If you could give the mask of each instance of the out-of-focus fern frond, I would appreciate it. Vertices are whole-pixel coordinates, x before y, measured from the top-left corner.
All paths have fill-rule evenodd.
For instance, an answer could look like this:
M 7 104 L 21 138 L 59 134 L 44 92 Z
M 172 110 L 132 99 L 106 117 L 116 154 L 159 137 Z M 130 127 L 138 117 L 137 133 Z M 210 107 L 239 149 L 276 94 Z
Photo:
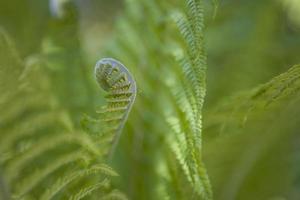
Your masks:
M 104 200 L 127 200 L 127 198 L 124 194 L 117 190 L 114 190 L 110 192 L 110 193 L 103 197 Z
M 41 66 L 47 64 L 34 60 L 29 60 L 25 65 L 19 58 L 8 36 L 1 29 L 0 36 L 0 103 L 0 109 L 1 113 L 0 120 L 0 153 L 1 181 L 3 175 L 3 184 L 5 184 L 5 188 L 9 188 L 10 197 L 18 199 L 64 199 L 73 195 L 76 195 L 77 191 L 84 191 L 77 197 L 82 197 L 94 191 L 90 196 L 92 198 L 106 195 L 110 193 L 110 185 L 107 186 L 107 190 L 94 190 L 103 183 L 100 181 L 106 178 L 108 182 L 110 176 L 116 176 L 116 173 L 109 167 L 103 164 L 99 164 L 102 153 L 103 154 L 101 150 L 89 135 L 82 131 L 74 129 L 73 123 L 69 116 L 67 111 L 63 109 L 52 91 L 52 84 L 46 69 Z M 82 189 L 89 184 L 95 186 L 86 190 Z M 48 191 L 47 187 L 53 183 L 55 183 Z
M 58 179 L 56 183 L 55 183 L 48 189 L 42 194 L 41 199 L 44 200 L 48 200 L 52 198 L 54 196 L 61 190 L 65 187 L 70 183 L 75 180 L 80 178 L 83 177 L 99 173 L 100 172 L 108 176 L 117 176 L 116 172 L 115 172 L 107 166 L 105 165 L 95 165 L 87 169 L 79 170 L 71 172 L 70 173 L 65 175 L 59 179 Z M 105 180 L 106 182 L 109 180 Z
M 75 152 L 64 156 L 60 157 L 52 163 L 51 163 L 47 166 L 45 168 L 39 169 L 24 177 L 24 178 L 21 182 L 17 184 L 17 188 L 16 191 L 17 196 L 22 196 L 30 191 L 40 183 L 43 179 L 56 170 L 63 166 L 76 161 L 81 160 L 89 158 L 88 157 L 80 152 Z
M 84 198 L 90 195 L 96 190 L 98 190 L 102 188 L 105 189 L 109 187 L 109 183 L 107 179 L 106 179 L 102 182 L 91 185 L 88 186 L 82 189 L 73 196 L 72 196 L 68 199 L 73 200 L 79 200 Z
M 298 127 L 300 116 L 300 110 L 299 106 L 300 100 L 300 65 L 296 65 L 284 73 L 274 78 L 269 82 L 249 91 L 246 91 L 225 101 L 213 112 L 207 113 L 205 130 L 209 133 L 207 140 L 206 150 L 204 155 L 211 172 L 212 183 L 214 187 L 217 199 L 269 199 L 276 198 L 297 199 L 299 196 L 299 186 L 296 178 L 300 176 L 299 170 L 295 168 L 300 164 L 297 158 L 299 151 L 299 134 Z M 216 148 L 216 146 L 221 147 L 221 150 Z M 207 159 L 212 157 L 215 159 Z
M 237 131 L 247 122 L 248 118 L 252 118 L 260 114 L 268 114 L 275 109 L 280 109 L 287 106 L 286 102 L 297 101 L 298 94 L 300 87 L 300 66 L 296 65 L 290 69 L 286 72 L 274 78 L 269 82 L 251 90 L 252 91 L 246 91 L 232 97 L 221 104 L 212 112 L 207 117 L 206 128 L 217 128 L 221 131 L 220 134 L 228 132 L 227 127 L 231 129 L 231 131 L 235 129 Z M 273 114 L 269 117 L 275 117 Z

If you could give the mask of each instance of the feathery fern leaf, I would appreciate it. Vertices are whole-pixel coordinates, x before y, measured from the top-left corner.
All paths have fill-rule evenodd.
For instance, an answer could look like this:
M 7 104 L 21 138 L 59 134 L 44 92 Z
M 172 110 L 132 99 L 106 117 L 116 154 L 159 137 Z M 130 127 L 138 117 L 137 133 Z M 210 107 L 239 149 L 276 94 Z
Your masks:
M 127 200 L 127 197 L 122 193 L 117 190 L 114 190 L 112 191 L 108 194 L 103 197 L 102 199 L 105 200 Z
M 109 48 L 106 54 L 122 59 L 127 65 L 140 66 L 133 71 L 138 77 L 137 81 L 142 85 L 145 92 L 142 96 L 143 105 L 137 105 L 139 114 L 135 118 L 140 118 L 141 122 L 134 121 L 137 123 L 146 123 L 150 130 L 154 129 L 158 134 L 153 137 L 164 138 L 161 144 L 162 148 L 157 148 L 157 154 L 162 156 L 159 159 L 164 159 L 165 154 L 161 154 L 161 151 L 174 151 L 175 155 L 169 160 L 164 161 L 166 165 L 171 165 L 167 169 L 174 168 L 174 162 L 170 160 L 178 158 L 177 165 L 175 169 L 178 173 L 168 172 L 176 175 L 170 177 L 181 181 L 171 180 L 169 178 L 169 182 L 175 184 L 170 188 L 189 188 L 187 194 L 193 191 L 193 199 L 212 199 L 212 193 L 207 174 L 202 160 L 201 117 L 202 108 L 205 94 L 205 83 L 206 57 L 204 49 L 204 44 L 203 33 L 204 35 L 203 3 L 201 0 L 173 1 L 166 1 L 162 2 L 154 0 L 146 0 L 138 1 L 132 0 L 127 2 L 126 14 L 118 22 L 116 32 L 125 33 L 121 37 L 117 35 L 114 42 Z M 170 148 L 165 150 L 164 143 L 166 139 Z M 145 115 L 147 108 L 149 113 L 155 113 L 155 117 L 150 115 Z M 157 99 L 157 104 L 152 103 L 154 95 Z M 159 129 L 150 124 L 160 124 Z M 181 8 L 185 2 L 186 9 Z M 152 71 L 159 71 L 158 75 Z M 178 175 L 182 173 L 186 176 Z M 136 135 L 140 134 L 136 131 Z M 152 134 L 145 134 L 153 136 Z
M 217 199 L 254 199 L 252 198 L 262 199 L 273 198 L 277 196 L 283 196 L 289 199 L 296 199 L 300 196 L 296 180 L 300 175 L 299 170 L 291 166 L 298 166 L 297 160 L 292 156 L 286 155 L 295 155 L 299 152 L 297 139 L 299 138 L 298 123 L 299 125 L 300 79 L 300 65 L 295 65 L 286 72 L 274 78 L 268 82 L 251 90 L 243 92 L 225 101 L 217 107 L 215 111 L 211 113 L 207 113 L 205 130 L 209 131 L 211 134 L 207 140 L 205 158 L 214 157 L 215 159 L 206 159 L 212 174 L 211 178 L 214 186 Z M 222 151 L 216 151 L 215 146 L 222 146 Z M 258 185 L 256 187 L 248 187 L 252 184 Z M 260 192 L 260 188 L 264 188 L 264 192 Z M 230 158 L 225 155 L 231 155 Z
M 68 199 L 73 200 L 79 200 L 84 198 L 90 195 L 96 190 L 103 189 L 101 188 L 106 189 L 109 187 L 109 181 L 106 179 L 102 182 L 91 185 L 87 186 L 87 187 L 82 189 L 77 193 L 73 196 L 72 196 Z
M 87 169 L 80 170 L 74 171 L 64 176 L 59 178 L 54 184 L 41 195 L 41 199 L 44 200 L 48 200 L 52 198 L 54 196 L 61 190 L 71 182 L 75 181 L 77 179 L 94 174 L 96 174 L 100 172 L 108 176 L 117 176 L 116 172 L 115 172 L 107 166 L 105 165 L 99 164 L 101 165 L 95 165 Z
M 3 171 L 3 176 L 4 184 L 10 189 L 9 196 L 16 199 L 38 199 L 39 196 L 43 199 L 59 199 L 71 196 L 79 190 L 83 192 L 80 198 L 90 193 L 101 185 L 102 176 L 109 177 L 117 175 L 111 168 L 103 164 L 99 164 L 99 159 L 103 155 L 102 151 L 89 135 L 82 131 L 75 131 L 73 123 L 70 118 L 67 111 L 61 108 L 51 88 L 51 81 L 48 74 L 42 67 L 43 63 L 30 60 L 26 65 L 22 63 L 14 49 L 7 35 L 1 29 L 0 36 L 0 46 L 1 52 L 0 67 L 0 78 L 1 82 L 0 91 L 3 96 L 0 97 L 0 108 L 1 112 L 0 123 L 1 133 L 0 137 L 1 145 L 0 149 L 1 161 L 0 166 Z M 82 189 L 86 183 L 96 186 L 86 190 Z M 44 189 L 53 182 L 57 183 L 49 190 Z M 89 177 L 90 174 L 94 174 L 93 178 Z M 62 174 L 70 174 L 65 177 Z M 95 196 L 97 196 L 98 192 L 94 192 Z M 84 183 L 81 187 L 80 183 Z
M 228 131 L 224 130 L 228 127 L 235 126 L 238 131 L 238 127 L 243 127 L 247 121 L 253 114 L 257 114 L 258 112 L 267 114 L 277 107 L 277 109 L 286 106 L 287 101 L 297 101 L 297 95 L 299 91 L 300 67 L 299 65 L 295 65 L 286 72 L 274 78 L 267 83 L 248 91 L 243 92 L 234 96 L 220 104 L 212 113 L 207 116 L 206 127 L 204 128 L 211 128 L 209 127 L 219 128 L 221 134 Z
M 21 183 L 17 184 L 16 188 L 16 197 L 20 197 L 27 193 L 32 189 L 50 174 L 64 165 L 80 160 L 87 159 L 88 157 L 81 152 L 75 152 L 73 153 L 65 155 L 67 156 L 62 156 L 56 160 L 52 163 L 48 165 L 44 168 L 37 170 L 24 178 Z
M 204 50 L 203 39 L 203 2 L 191 0 L 192 1 L 187 1 L 187 19 L 184 14 L 176 13 L 173 15 L 184 42 L 186 44 L 186 48 L 181 48 L 182 54 L 177 56 L 177 59 L 181 69 L 184 79 L 184 83 L 181 88 L 178 83 L 174 81 L 170 84 L 177 106 L 176 110 L 177 116 L 170 125 L 175 131 L 176 137 L 176 141 L 170 140 L 171 145 L 185 172 L 196 193 L 204 199 L 212 199 L 212 194 L 210 185 L 206 170 L 203 163 L 201 154 L 202 154 L 201 145 L 202 141 L 201 136 L 201 129 L 202 119 L 201 115 L 204 99 L 206 86 L 205 85 L 205 79 L 206 57 Z M 184 91 L 186 88 L 192 88 L 192 92 Z M 171 144 L 175 142 L 177 145 Z

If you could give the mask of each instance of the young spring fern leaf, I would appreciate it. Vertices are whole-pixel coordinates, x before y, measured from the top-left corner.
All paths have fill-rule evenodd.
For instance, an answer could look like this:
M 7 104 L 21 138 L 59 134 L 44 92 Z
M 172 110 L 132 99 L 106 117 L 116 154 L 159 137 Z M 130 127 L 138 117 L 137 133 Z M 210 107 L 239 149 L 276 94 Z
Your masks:
M 102 127 L 104 130 L 101 135 L 101 139 L 102 143 L 111 143 L 110 148 L 107 153 L 110 159 L 111 158 L 119 140 L 121 133 L 129 114 L 135 99 L 137 90 L 135 81 L 133 77 L 125 66 L 116 60 L 109 58 L 105 58 L 100 60 L 96 63 L 95 70 L 95 76 L 97 81 L 101 88 L 102 88 L 109 93 L 106 95 L 107 105 L 102 108 L 98 113 L 104 116 L 102 117 L 100 123 L 104 123 Z

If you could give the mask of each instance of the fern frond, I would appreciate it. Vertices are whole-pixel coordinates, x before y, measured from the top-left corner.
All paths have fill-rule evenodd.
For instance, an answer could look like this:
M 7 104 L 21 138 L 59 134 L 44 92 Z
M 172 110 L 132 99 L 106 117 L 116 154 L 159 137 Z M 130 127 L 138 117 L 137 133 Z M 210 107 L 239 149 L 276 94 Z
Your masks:
M 137 76 L 145 88 L 146 95 L 142 97 L 144 104 L 139 108 L 140 112 L 137 118 L 142 118 L 141 123 L 145 123 L 159 133 L 164 132 L 157 137 L 167 138 L 167 141 L 173 155 L 174 163 L 168 160 L 165 164 L 170 165 L 170 170 L 177 161 L 176 171 L 171 178 L 175 178 L 174 183 L 182 184 L 173 186 L 177 188 L 188 187 L 193 193 L 193 198 L 198 199 L 212 199 L 212 192 L 202 159 L 202 140 L 201 136 L 202 110 L 206 89 L 205 81 L 206 65 L 206 56 L 204 48 L 204 37 L 203 0 L 198 0 L 194 1 L 190 0 L 185 1 L 187 9 L 182 9 L 182 2 L 165 2 L 153 0 L 143 0 L 141 1 L 129 1 L 127 5 L 126 15 L 119 21 L 117 31 L 125 34 L 116 38 L 115 42 L 109 50 L 107 54 L 112 55 L 121 59 L 129 65 L 142 67 L 136 69 Z M 155 124 L 163 124 L 158 128 L 148 124 L 148 118 L 143 119 L 145 110 L 151 113 L 155 113 L 155 117 L 150 116 L 148 117 L 155 120 Z M 153 96 L 159 97 L 160 104 L 152 104 Z M 146 27 L 139 25 L 147 23 Z M 166 132 L 170 134 L 162 134 Z M 163 121 L 167 123 L 160 123 Z
M 1 76 L 0 83 L 0 89 L 10 87 L 6 84 L 3 84 L 11 77 L 18 78 L 21 73 L 23 69 L 22 68 L 22 62 L 20 58 L 19 57 L 14 45 L 11 41 L 13 41 L 11 39 L 1 26 L 0 29 L 0 48 L 1 62 L 0 67 L 1 65 L 0 76 Z M 12 84 L 14 84 L 16 87 L 17 83 L 16 82 Z M 11 68 L 7 67 L 9 66 L 14 66 Z
M 175 120 L 179 127 L 174 133 L 175 135 L 175 139 L 170 138 L 169 142 L 180 164 L 195 192 L 204 199 L 212 199 L 212 190 L 209 182 L 207 173 L 201 157 L 202 152 L 201 147 L 202 140 L 201 136 L 202 122 L 202 110 L 206 89 L 205 81 L 206 57 L 204 49 L 203 35 L 204 29 L 203 12 L 203 2 L 200 0 L 186 0 L 187 9 L 186 13 L 177 13 L 173 14 L 173 18 L 176 23 L 184 44 L 186 45 L 181 48 L 181 54 L 175 55 L 178 63 L 181 68 L 181 72 L 184 78 L 183 84 L 175 82 L 170 85 L 176 104 L 175 110 L 176 114 Z M 187 88 L 192 88 L 191 92 L 184 91 Z M 174 127 L 174 122 L 172 126 Z
M 32 145 L 32 147 L 8 164 L 7 169 L 7 175 L 11 181 L 18 177 L 18 175 L 24 167 L 27 164 L 31 161 L 45 152 L 57 147 L 66 143 L 73 143 L 78 144 L 85 148 L 89 150 L 96 155 L 100 155 L 98 149 L 93 142 L 89 138 L 82 134 L 60 134 L 62 135 L 57 135 L 50 138 L 46 137 L 38 141 L 36 145 Z
M 297 93 L 299 92 L 300 86 L 300 65 L 295 65 L 286 72 L 274 78 L 267 83 L 257 87 L 249 91 L 245 91 L 238 94 L 225 101 L 216 108 L 212 113 L 207 116 L 207 123 L 205 128 L 213 127 L 215 128 L 219 127 L 220 133 L 225 132 L 226 127 L 232 126 L 239 127 L 243 127 L 247 121 L 250 116 L 257 113 L 265 112 L 265 114 L 269 114 L 267 113 L 269 107 L 274 108 L 284 106 L 281 102 L 292 101 L 296 100 Z M 273 110 L 271 108 L 270 112 Z
M 197 45 L 194 32 L 188 20 L 183 13 L 179 12 L 176 12 L 172 14 L 173 19 L 178 27 L 178 31 L 179 30 L 182 37 L 185 41 L 187 45 L 190 52 L 195 55 L 197 52 Z
M 86 187 L 82 189 L 77 193 L 69 198 L 69 200 L 79 200 L 84 198 L 90 195 L 92 195 L 90 194 L 96 190 L 103 189 L 107 189 L 109 186 L 109 182 L 106 178 L 105 180 L 99 183 L 94 184 Z
M 39 130 L 44 130 L 47 128 L 55 126 L 59 127 L 60 123 L 62 125 L 61 128 L 65 128 L 66 126 L 62 123 L 61 119 L 62 119 L 64 113 L 51 112 L 49 113 L 43 113 L 30 116 L 22 121 L 17 125 L 16 126 L 11 128 L 10 130 L 10 134 L 5 134 L 0 142 L 0 152 L 4 152 L 12 148 L 13 145 L 17 143 L 18 140 L 20 140 L 25 137 L 29 137 L 38 133 L 39 133 Z M 37 124 L 33 127 L 32 124 Z
M 108 194 L 102 197 L 101 200 L 128 200 L 128 199 L 124 194 L 117 190 L 114 190 L 112 191 Z
M 109 167 L 107 165 L 99 164 L 100 165 L 95 165 L 87 169 L 79 170 L 74 171 L 65 175 L 64 176 L 59 178 L 54 184 L 41 195 L 40 199 L 43 200 L 49 200 L 53 197 L 60 191 L 69 184 L 74 181 L 83 177 L 88 176 L 94 174 L 102 173 L 108 176 L 115 176 L 119 175 L 115 172 Z
M 98 121 L 102 122 L 103 126 L 113 131 L 104 132 L 100 138 L 104 137 L 112 143 L 111 149 L 109 153 L 110 157 L 111 157 L 117 144 L 126 121 L 135 99 L 137 90 L 135 81 L 132 76 L 124 65 L 117 61 L 108 57 L 97 62 L 95 69 L 95 74 L 98 84 L 109 93 L 106 95 L 107 105 L 100 111 L 97 112 L 101 113 L 103 117 Z M 103 145 L 103 141 L 101 144 Z
M 204 15 L 203 2 L 200 0 L 187 0 L 187 4 L 188 12 L 187 11 L 189 21 L 194 34 L 195 39 L 194 42 L 199 45 L 197 45 L 198 51 L 203 51 L 203 43 L 204 37 L 203 39 L 204 25 Z
M 3 169 L 3 178 L 10 191 L 7 192 L 7 196 L 18 199 L 36 199 L 40 197 L 43 199 L 54 199 L 55 195 L 70 196 L 81 198 L 91 193 L 98 188 L 101 188 L 101 176 L 109 178 L 117 175 L 110 167 L 104 164 L 98 164 L 99 160 L 106 151 L 106 147 L 100 147 L 93 137 L 80 130 L 75 130 L 74 126 L 66 110 L 61 108 L 55 93 L 52 90 L 51 79 L 46 69 L 41 67 L 47 63 L 37 62 L 29 59 L 27 65 L 22 62 L 15 51 L 6 35 L 0 29 L 0 94 L 0 109 L 1 113 L 0 120 L 0 168 Z M 110 83 L 118 87 L 106 98 L 110 99 L 119 98 L 133 98 L 125 92 L 134 86 L 121 84 L 126 82 L 121 76 L 112 78 Z M 128 110 L 127 104 L 117 109 L 112 107 L 123 103 L 112 103 L 104 110 L 104 113 L 116 113 Z M 49 190 L 45 191 L 53 181 L 57 181 Z M 82 187 L 86 184 L 91 184 L 92 187 L 84 189 Z M 76 192 L 82 188 L 81 193 L 76 196 Z M 104 196 L 111 188 L 103 193 Z M 118 81 L 119 77 L 123 81 Z M 1 172 L 1 182 L 2 180 L 2 170 Z M 63 193 L 58 195 L 59 191 Z
M 169 117 L 168 122 L 173 131 L 176 134 L 175 139 L 176 137 L 176 142 L 172 142 L 172 141 L 169 142 L 171 147 L 171 148 L 176 156 L 182 167 L 183 171 L 186 175 L 187 179 L 192 183 L 193 182 L 192 179 L 191 171 L 189 167 L 189 164 L 186 162 L 187 158 L 186 159 L 188 145 L 186 140 L 184 138 L 184 134 L 181 129 L 179 123 L 178 118 L 170 118 Z
M 200 102 L 198 105 L 201 109 L 201 100 L 205 94 L 205 78 L 206 56 L 204 50 L 204 42 L 203 34 L 204 30 L 203 13 L 203 5 L 201 0 L 187 0 L 187 6 L 188 10 L 187 15 L 189 15 L 188 19 L 186 19 L 185 15 L 179 13 L 175 15 L 174 19 L 182 36 L 184 41 L 187 45 L 186 52 L 186 56 L 182 58 L 179 57 L 178 59 L 181 65 L 186 76 L 187 80 L 192 80 L 193 87 L 195 94 L 197 98 Z
M 18 199 L 24 195 L 29 192 L 35 187 L 50 174 L 61 167 L 70 163 L 75 162 L 81 160 L 87 160 L 89 157 L 89 155 L 85 154 L 82 152 L 73 152 L 66 155 L 64 155 L 60 157 L 42 169 L 39 169 L 35 171 L 28 176 L 25 176 L 19 184 L 17 184 L 16 189 L 17 187 L 14 197 L 15 195 Z
M 267 198 L 269 194 L 286 194 L 293 190 L 296 186 L 294 182 L 295 177 L 299 176 L 299 171 L 290 166 L 296 166 L 299 164 L 291 157 L 285 155 L 291 155 L 298 151 L 294 146 L 299 146 L 293 141 L 298 140 L 299 136 L 298 126 L 299 122 L 300 82 L 300 64 L 292 67 L 287 71 L 276 77 L 264 84 L 247 91 L 242 92 L 232 97 L 225 100 L 220 104 L 211 113 L 207 113 L 205 130 L 209 130 L 211 134 L 207 141 L 205 157 L 215 157 L 207 163 L 213 174 L 219 174 L 213 178 L 216 193 L 220 199 L 231 199 L 248 197 L 252 190 L 244 186 L 255 180 L 257 187 L 269 186 L 267 194 L 259 194 L 259 198 L 263 199 Z M 215 146 L 222 146 L 222 151 L 216 150 Z M 280 191 L 283 185 L 287 186 Z M 262 171 L 260 166 L 265 166 Z M 224 166 L 221 168 L 216 166 Z M 285 174 L 289 174 L 288 178 Z

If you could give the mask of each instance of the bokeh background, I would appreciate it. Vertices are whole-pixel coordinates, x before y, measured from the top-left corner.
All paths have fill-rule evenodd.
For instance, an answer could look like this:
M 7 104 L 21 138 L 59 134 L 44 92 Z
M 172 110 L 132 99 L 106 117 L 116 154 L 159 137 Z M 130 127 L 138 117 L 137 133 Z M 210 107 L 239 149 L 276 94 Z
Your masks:
M 203 115 L 203 154 L 214 193 L 215 199 L 229 200 L 234 199 L 254 199 L 287 200 L 300 198 L 300 173 L 299 92 L 296 88 L 292 96 L 267 109 L 256 106 L 266 99 L 256 100 L 242 91 L 249 91 L 279 75 L 300 62 L 300 0 L 220 0 L 216 2 L 207 0 L 205 4 L 205 42 L 207 58 L 207 95 L 205 100 Z M 112 165 L 120 175 L 113 183 L 131 199 L 157 199 L 156 193 L 160 190 L 158 182 L 164 181 L 158 175 L 157 167 L 164 150 L 164 132 L 167 128 L 163 123 L 161 115 L 163 107 L 167 109 L 164 89 L 161 85 L 164 79 L 169 79 L 164 67 L 164 57 L 159 58 L 165 47 L 152 37 L 151 23 L 163 21 L 164 14 L 154 13 L 144 8 L 143 12 L 135 12 L 132 5 L 138 5 L 139 1 L 105 0 L 0 0 L 0 25 L 11 37 L 21 58 L 26 62 L 38 59 L 47 62 L 43 69 L 48 72 L 51 82 L 51 88 L 61 105 L 70 115 L 75 127 L 80 128 L 82 114 L 94 115 L 94 110 L 105 103 L 103 94 L 94 81 L 93 70 L 96 61 L 103 57 L 114 57 L 122 61 L 135 75 L 138 85 L 137 100 L 124 131 Z M 164 5 L 158 1 L 148 1 L 157 4 L 167 10 L 166 5 L 180 8 L 181 2 L 176 0 L 170 1 Z M 162 26 L 162 36 L 167 39 L 169 33 Z M 125 29 L 127 21 L 137 30 Z M 230 99 L 237 94 L 242 94 L 236 98 Z M 132 16 L 137 16 L 133 21 Z

